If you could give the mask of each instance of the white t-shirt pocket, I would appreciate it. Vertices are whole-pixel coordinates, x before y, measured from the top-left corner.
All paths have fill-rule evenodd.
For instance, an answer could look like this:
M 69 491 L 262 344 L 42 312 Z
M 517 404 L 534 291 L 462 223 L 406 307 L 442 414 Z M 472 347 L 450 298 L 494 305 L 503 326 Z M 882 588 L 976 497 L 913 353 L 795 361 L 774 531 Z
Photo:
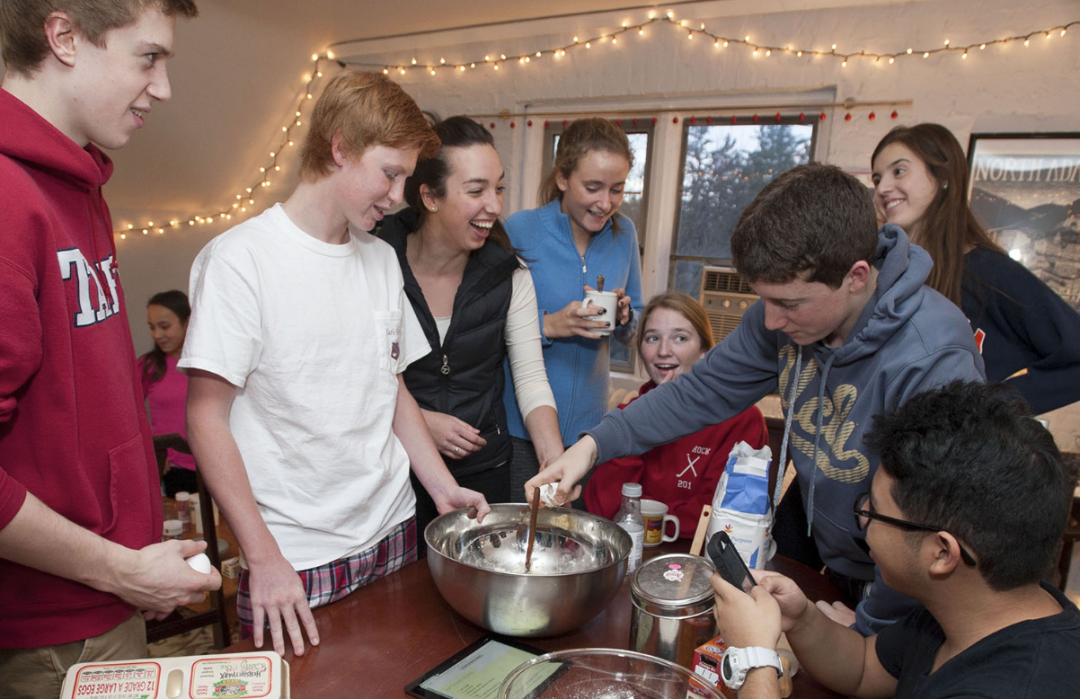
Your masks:
M 396 374 L 399 361 L 402 355 L 402 313 L 399 309 L 389 311 L 374 311 L 374 315 L 377 343 L 377 356 L 380 369 Z

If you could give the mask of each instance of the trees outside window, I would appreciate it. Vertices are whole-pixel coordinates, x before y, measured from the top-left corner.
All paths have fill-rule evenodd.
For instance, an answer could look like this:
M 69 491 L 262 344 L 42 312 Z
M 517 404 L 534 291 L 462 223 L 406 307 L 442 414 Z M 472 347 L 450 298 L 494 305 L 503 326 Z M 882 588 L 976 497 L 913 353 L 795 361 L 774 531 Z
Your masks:
M 705 265 L 730 265 L 730 238 L 743 210 L 770 181 L 784 171 L 810 160 L 816 127 L 790 118 L 766 125 L 720 125 L 688 123 L 684 128 L 682 180 L 672 258 L 674 272 L 669 278 L 669 286 L 687 293 L 696 298 L 700 292 L 702 270 Z

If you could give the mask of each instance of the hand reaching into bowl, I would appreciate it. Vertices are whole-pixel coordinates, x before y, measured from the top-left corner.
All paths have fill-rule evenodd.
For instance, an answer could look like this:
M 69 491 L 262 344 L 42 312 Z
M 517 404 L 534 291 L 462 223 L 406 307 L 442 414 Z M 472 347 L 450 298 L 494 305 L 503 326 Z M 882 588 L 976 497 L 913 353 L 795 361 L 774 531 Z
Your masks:
M 541 505 L 542 504 L 547 507 L 557 507 L 563 504 L 554 499 L 559 485 L 558 481 L 542 485 L 539 488 Z
M 585 436 L 537 474 L 525 484 L 526 498 L 531 501 L 535 489 L 548 483 L 558 483 L 554 499 L 560 505 L 568 503 L 580 497 L 581 487 L 577 483 L 592 469 L 597 456 L 596 442 L 590 436 Z
M 432 495 L 439 513 L 444 514 L 458 509 L 469 508 L 469 519 L 476 519 L 478 523 L 482 523 L 484 517 L 489 513 L 491 509 L 484 496 L 480 493 L 460 486 L 457 486 L 446 491 L 438 496 Z

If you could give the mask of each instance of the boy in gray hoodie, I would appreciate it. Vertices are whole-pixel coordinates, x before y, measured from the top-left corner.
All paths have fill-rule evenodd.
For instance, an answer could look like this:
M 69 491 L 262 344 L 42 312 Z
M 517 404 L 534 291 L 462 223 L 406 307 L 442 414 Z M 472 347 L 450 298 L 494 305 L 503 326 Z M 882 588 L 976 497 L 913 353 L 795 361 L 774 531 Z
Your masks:
M 968 322 L 956 306 L 924 284 L 933 261 L 894 224 L 877 229 L 872 201 L 865 187 L 837 167 L 811 163 L 787 171 L 771 182 L 745 210 L 732 236 L 733 263 L 761 298 L 745 314 L 739 326 L 686 374 L 617 411 L 609 413 L 575 445 L 527 484 L 527 494 L 543 483 L 561 481 L 557 499 L 577 496 L 575 485 L 595 463 L 643 452 L 735 416 L 779 387 L 786 419 L 783 450 L 794 465 L 812 536 L 825 565 L 840 576 L 867 583 L 874 582 L 856 608 L 856 627 L 865 636 L 902 617 L 915 602 L 885 587 L 862 546 L 863 534 L 855 528 L 850 508 L 858 495 L 867 490 L 879 460 L 862 445 L 873 416 L 895 408 L 913 395 L 956 379 L 983 380 L 985 371 Z

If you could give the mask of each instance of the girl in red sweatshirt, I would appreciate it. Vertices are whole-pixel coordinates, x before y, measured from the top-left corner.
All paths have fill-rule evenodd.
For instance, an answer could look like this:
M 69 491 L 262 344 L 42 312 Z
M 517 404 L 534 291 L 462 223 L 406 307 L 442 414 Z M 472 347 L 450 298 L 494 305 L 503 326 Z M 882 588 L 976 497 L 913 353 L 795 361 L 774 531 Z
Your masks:
M 734 417 L 668 444 L 657 447 L 642 455 L 614 459 L 597 466 L 585 489 L 585 503 L 588 511 L 610 518 L 614 516 L 621 502 L 621 487 L 624 482 L 641 483 L 644 497 L 660 501 L 668 505 L 670 513 L 679 518 L 681 537 L 693 538 L 703 505 L 710 504 L 732 447 L 739 441 L 745 441 L 757 450 L 768 443 L 768 434 L 762 413 L 753 406 Z M 706 312 L 696 300 L 681 292 L 672 291 L 655 296 L 645 308 L 640 322 L 637 343 L 639 354 L 650 380 L 641 386 L 638 397 L 685 372 L 713 346 L 714 340 Z M 631 400 L 618 407 L 623 409 Z

